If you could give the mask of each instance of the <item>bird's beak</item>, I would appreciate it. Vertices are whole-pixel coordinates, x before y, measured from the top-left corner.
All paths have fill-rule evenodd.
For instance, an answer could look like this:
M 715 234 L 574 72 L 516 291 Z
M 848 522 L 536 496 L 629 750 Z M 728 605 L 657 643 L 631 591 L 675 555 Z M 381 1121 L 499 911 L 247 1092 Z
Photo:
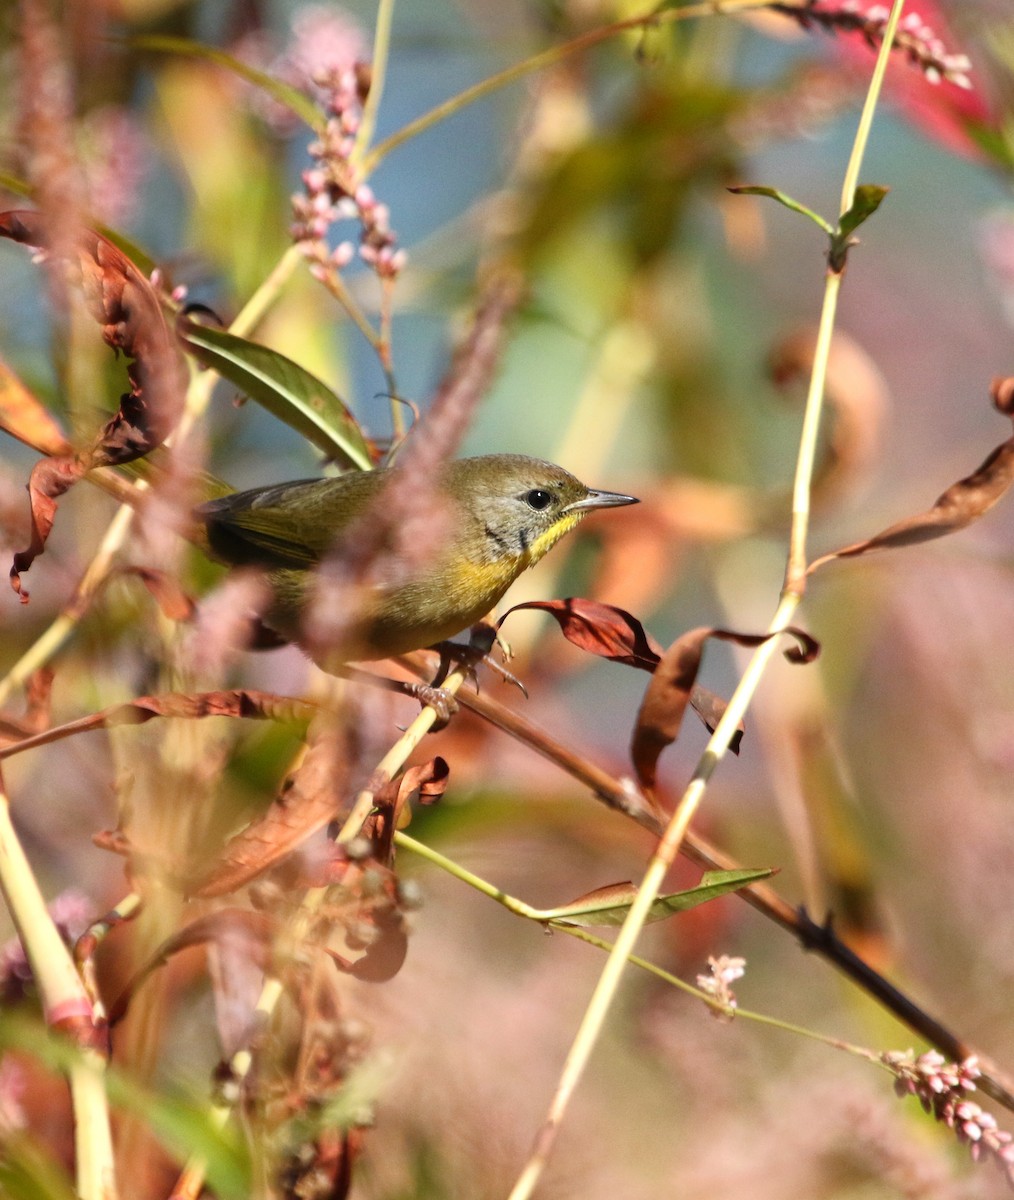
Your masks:
M 565 511 L 569 512 L 593 510 L 603 508 L 616 507 L 639 503 L 638 498 L 627 495 L 605 491 L 590 489 L 587 496 L 578 501 L 568 505 Z

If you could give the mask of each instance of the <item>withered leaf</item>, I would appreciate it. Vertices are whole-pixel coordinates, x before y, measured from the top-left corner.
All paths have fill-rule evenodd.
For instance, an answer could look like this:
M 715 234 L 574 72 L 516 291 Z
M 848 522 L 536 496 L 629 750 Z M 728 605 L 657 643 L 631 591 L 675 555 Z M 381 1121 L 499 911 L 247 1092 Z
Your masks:
M 0 749 L 0 759 L 83 732 L 123 725 L 141 724 L 157 717 L 171 717 L 192 719 L 215 716 L 294 722 L 306 721 L 319 712 L 318 706 L 294 698 L 248 689 L 234 689 L 201 693 L 170 693 L 160 696 L 147 696 L 103 710 L 64 724 Z
M 125 1016 L 130 1002 L 143 982 L 174 955 L 186 949 L 212 942 L 242 940 L 247 948 L 247 954 L 264 967 L 267 963 L 267 949 L 269 941 L 278 928 L 278 919 L 265 913 L 237 908 L 225 908 L 201 917 L 187 925 L 163 942 L 152 956 L 130 979 L 109 1010 L 109 1025 L 114 1026 Z
M 565 600 L 528 602 L 516 605 L 501 617 L 497 628 L 512 611 L 529 608 L 546 611 L 555 619 L 567 639 L 582 649 L 615 662 L 652 672 L 656 670 L 663 654 L 661 646 L 634 616 L 622 608 L 583 598 L 570 598 Z M 724 700 L 709 690 L 695 685 L 691 690 L 690 705 L 712 733 L 726 706 Z M 743 733 L 742 722 L 729 748 L 738 755 Z
M 182 360 L 173 335 L 166 322 L 159 298 L 149 281 L 114 244 L 92 230 L 82 230 L 73 269 L 90 311 L 99 323 L 106 343 L 126 356 L 130 390 L 121 396 L 118 412 L 104 425 L 90 450 L 77 454 L 66 453 L 43 460 L 33 471 L 29 486 L 32 510 L 32 539 L 28 548 L 16 555 L 11 573 L 12 584 L 26 601 L 19 577 L 43 551 L 55 516 L 56 500 L 90 467 L 123 464 L 146 454 L 164 441 L 179 419 L 184 401 L 184 376 Z M 0 212 L 0 235 L 36 248 L 48 245 L 45 222 L 40 214 L 29 211 Z
M 654 671 L 661 656 L 661 648 L 635 617 L 621 608 L 582 598 L 569 598 L 564 600 L 532 601 L 516 604 L 499 618 L 498 629 L 512 612 L 524 609 L 547 611 L 557 622 L 565 637 L 576 646 L 598 656 L 648 671 Z
M 807 570 L 809 574 L 833 559 L 862 555 L 872 551 L 921 543 L 958 531 L 981 517 L 1000 500 L 1014 481 L 1014 436 L 995 449 L 975 472 L 954 484 L 941 494 L 930 509 L 896 523 L 870 538 L 854 543 L 816 559 Z
M 387 982 L 399 972 L 407 957 L 408 943 L 407 929 L 402 914 L 395 908 L 387 908 L 374 913 L 371 920 L 374 936 L 361 957 L 353 961 L 349 961 L 335 951 L 325 948 L 330 956 L 342 970 L 365 982 Z
M 420 804 L 434 804 L 441 798 L 449 784 L 449 766 L 442 757 L 437 756 L 427 762 L 410 766 L 394 779 L 386 782 L 376 793 L 376 807 L 379 811 L 364 825 L 364 831 L 374 840 L 374 854 L 379 861 L 385 863 L 393 860 L 393 838 L 395 830 L 405 828 L 411 820 L 411 812 L 408 802 L 413 793 L 418 792 Z
M 713 733 L 727 707 L 727 703 L 721 696 L 696 683 L 690 693 L 690 705 L 710 733 Z M 745 730 L 742 720 L 730 742 L 729 750 L 738 755 Z
M 438 755 L 429 761 L 419 763 L 414 767 L 410 767 L 401 775 L 404 782 L 402 796 L 407 799 L 414 792 L 419 792 L 419 804 L 435 804 L 448 788 L 451 777 L 451 770 L 445 759 Z
M 355 756 L 345 744 L 352 733 L 333 713 L 324 713 L 315 718 L 308 732 L 306 750 L 297 768 L 290 774 L 265 814 L 231 839 L 226 845 L 217 863 L 203 879 L 189 888 L 190 895 L 208 898 L 229 894 L 246 884 L 293 852 L 302 843 L 336 816 L 345 800 L 348 769 Z
M 639 782 L 646 790 L 655 787 L 657 761 L 662 751 L 676 739 L 699 671 L 704 645 L 709 638 L 730 641 L 748 647 L 757 647 L 774 634 L 746 634 L 720 628 L 700 627 L 681 635 L 665 652 L 646 690 L 636 721 L 631 744 L 631 756 Z M 798 645 L 785 651 L 786 658 L 795 663 L 811 662 L 819 651 L 818 643 L 802 630 L 789 626 L 784 631 L 797 639 Z
M 25 550 L 16 552 L 10 572 L 11 584 L 23 603 L 28 603 L 30 593 L 22 586 L 20 576 L 43 551 L 54 522 L 58 499 L 81 478 L 87 468 L 84 461 L 73 456 L 43 458 L 33 468 L 27 485 L 30 499 L 31 533 L 29 545 Z

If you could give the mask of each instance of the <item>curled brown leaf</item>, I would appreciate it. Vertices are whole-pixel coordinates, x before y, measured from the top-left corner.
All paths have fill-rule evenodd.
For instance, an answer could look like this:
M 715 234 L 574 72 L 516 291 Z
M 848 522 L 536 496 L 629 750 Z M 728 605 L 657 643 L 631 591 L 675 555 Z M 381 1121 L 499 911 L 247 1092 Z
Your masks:
M 84 474 L 86 467 L 83 461 L 75 456 L 45 458 L 38 462 L 32 470 L 27 487 L 30 499 L 31 525 L 30 543 L 27 549 L 15 553 L 10 573 L 11 584 L 23 604 L 28 602 L 30 593 L 22 586 L 20 574 L 28 569 L 36 557 L 42 553 L 54 522 L 58 499 Z
M 76 244 L 76 260 L 71 265 L 90 312 L 99 323 L 105 343 L 126 356 L 130 390 L 121 396 L 119 410 L 102 428 L 91 448 L 78 454 L 64 452 L 38 463 L 29 482 L 32 514 L 32 533 L 30 547 L 16 555 L 11 573 L 12 585 L 25 601 L 29 595 L 21 589 L 20 576 L 43 551 L 54 520 L 57 499 L 91 467 L 123 464 L 145 455 L 163 442 L 178 421 L 184 401 L 184 376 L 181 356 L 165 319 L 159 297 L 148 280 L 115 245 L 94 231 L 84 230 Z M 0 213 L 0 235 L 33 247 L 47 247 L 50 242 L 45 219 L 38 213 L 18 210 Z
M 859 556 L 873 551 L 916 544 L 944 536 L 964 528 L 988 512 L 1003 496 L 1014 481 L 1014 436 L 995 449 L 975 472 L 954 484 L 941 494 L 930 509 L 893 524 L 872 537 L 851 544 L 817 559 L 807 569 L 811 573 L 835 558 Z
M 710 627 L 699 627 L 682 635 L 665 652 L 647 688 L 636 720 L 631 743 L 631 757 L 639 781 L 644 789 L 653 789 L 657 776 L 657 761 L 662 751 L 678 737 L 684 715 L 696 682 L 705 643 L 711 638 L 730 641 L 745 647 L 756 647 L 776 634 L 745 634 L 730 630 Z M 782 631 L 796 638 L 798 644 L 785 652 L 787 658 L 794 663 L 810 663 L 817 655 L 820 646 L 808 633 L 791 626 Z
M 373 840 L 373 855 L 379 862 L 390 863 L 393 859 L 393 838 L 395 830 L 404 828 L 410 823 L 411 813 L 408 802 L 413 793 L 418 792 L 420 804 L 434 804 L 441 798 L 448 786 L 450 769 L 445 759 L 437 756 L 426 762 L 407 767 L 399 776 L 383 784 L 376 793 L 375 804 L 377 811 L 364 826 L 363 832 Z
M 634 616 L 622 608 L 583 598 L 571 598 L 564 600 L 527 602 L 516 605 L 500 618 L 498 628 L 510 613 L 519 609 L 534 609 L 548 612 L 557 622 L 568 641 L 582 649 L 615 662 L 652 672 L 656 670 L 663 654 L 661 646 Z M 726 702 L 710 690 L 695 684 L 690 690 L 689 703 L 711 733 L 726 709 Z M 741 722 L 729 746 L 738 755 L 744 728 Z

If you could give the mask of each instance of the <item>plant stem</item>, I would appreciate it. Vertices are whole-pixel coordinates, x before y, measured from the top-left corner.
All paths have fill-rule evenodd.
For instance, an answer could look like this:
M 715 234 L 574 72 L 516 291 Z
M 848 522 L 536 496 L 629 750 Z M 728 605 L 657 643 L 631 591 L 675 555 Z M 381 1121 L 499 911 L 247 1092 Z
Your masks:
M 91 1044 L 94 1034 L 94 1011 L 83 982 L 51 916 L 11 821 L 9 800 L 0 777 L 0 887 L 27 956 L 42 1002 L 46 1025 L 67 1030 L 80 1044 L 84 1053 L 68 1070 L 75 1126 L 77 1190 L 83 1200 L 116 1200 L 115 1173 L 107 1099 L 104 1087 L 104 1061 Z
M 761 1024 L 800 1036 L 846 1051 L 871 1062 L 879 1062 L 879 1056 L 869 1049 L 768 1015 L 737 1007 L 731 1010 L 712 995 L 689 983 L 647 959 L 631 953 L 628 962 L 707 1005 L 718 1013 Z M 395 831 L 394 840 L 397 845 L 426 860 L 520 917 L 546 924 L 546 914 L 498 888 L 427 845 L 400 831 Z M 563 924 L 552 924 L 553 931 L 575 938 L 606 952 L 612 951 L 613 944 L 581 927 Z
M 713 0 L 706 2 L 662 10 L 654 9 L 644 14 L 599 27 L 561 44 L 551 47 L 488 77 L 418 117 L 380 143 L 362 159 L 362 173 L 364 178 L 372 174 L 381 160 L 404 143 L 475 102 L 520 79 L 553 66 L 569 57 L 635 29 L 650 25 L 663 25 L 680 21 L 766 7 L 770 0 Z M 806 7 L 802 0 L 798 7 Z
M 394 5 L 394 0 L 380 0 L 378 6 L 372 59 L 370 64 L 371 74 L 370 85 L 350 161 L 354 167 L 361 162 L 363 156 L 372 139 L 384 88 L 390 53 L 390 44 Z
M 626 965 L 661 883 L 680 849 L 688 827 L 703 798 L 710 777 L 724 754 L 776 649 L 776 638 L 771 636 L 754 653 L 654 853 L 588 1005 L 563 1067 L 556 1091 L 529 1158 L 509 1196 L 509 1200 L 529 1200 L 545 1168 L 571 1098 L 599 1038 Z M 824 378 L 841 274 L 829 271 L 821 323 L 823 356 L 818 348 L 800 440 L 785 587 L 768 631 L 774 636 L 789 624 L 802 599 L 802 580 L 805 575 L 805 544 L 809 513 L 809 492 L 822 406 Z M 845 179 L 857 179 L 869 131 L 868 119 L 859 129 Z M 892 15 L 879 51 L 878 68 L 887 62 L 903 0 L 894 0 Z M 876 100 L 884 72 L 875 70 L 869 89 Z M 872 110 L 868 99 L 863 115 Z M 796 576 L 801 565 L 804 574 Z

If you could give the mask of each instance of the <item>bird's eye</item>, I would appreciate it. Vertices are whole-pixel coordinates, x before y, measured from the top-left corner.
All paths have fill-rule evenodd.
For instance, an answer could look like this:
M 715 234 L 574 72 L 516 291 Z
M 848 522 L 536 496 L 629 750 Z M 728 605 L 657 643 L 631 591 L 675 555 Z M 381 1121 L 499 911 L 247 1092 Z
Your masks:
M 537 511 L 541 511 L 547 508 L 551 503 L 553 498 L 551 493 L 542 489 L 533 489 L 525 494 L 524 499 L 531 508 Z

